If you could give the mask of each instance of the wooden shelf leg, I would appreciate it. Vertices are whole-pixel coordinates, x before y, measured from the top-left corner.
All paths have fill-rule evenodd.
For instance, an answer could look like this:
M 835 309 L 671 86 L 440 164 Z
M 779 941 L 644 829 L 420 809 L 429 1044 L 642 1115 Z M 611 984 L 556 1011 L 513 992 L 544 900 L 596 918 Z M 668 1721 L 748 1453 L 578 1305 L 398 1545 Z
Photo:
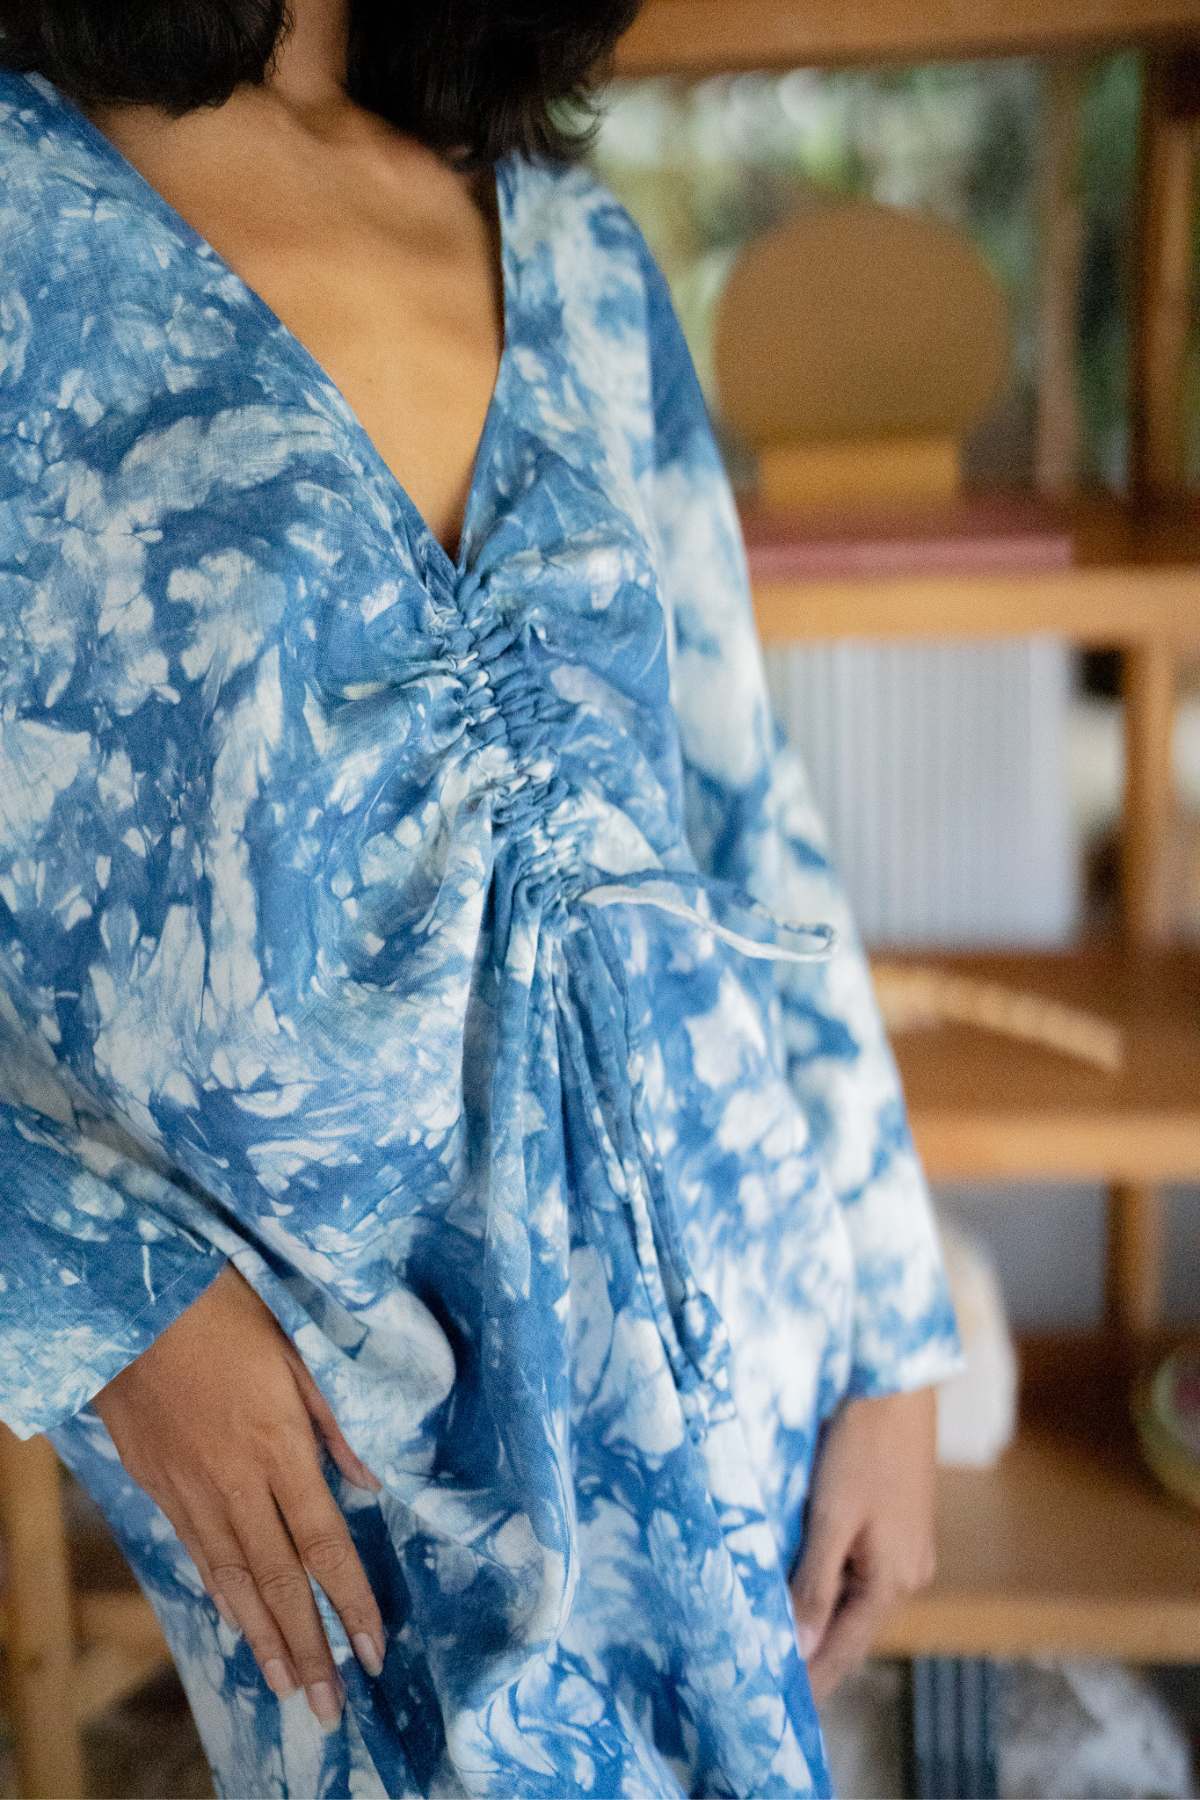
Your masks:
M 1174 923 L 1169 880 L 1174 799 L 1172 746 L 1177 684 L 1176 651 L 1168 641 L 1156 640 L 1126 647 L 1122 660 L 1122 687 L 1125 768 L 1121 821 L 1121 929 L 1129 945 L 1166 944 L 1173 934 Z
M 82 1746 L 75 1714 L 73 1679 L 75 1651 L 66 1539 L 61 1500 L 59 1465 L 54 1450 L 44 1437 L 22 1442 L 0 1424 L 0 1531 L 4 1544 L 5 1667 L 7 1712 L 12 1726 L 22 1800 L 77 1800 L 84 1792 Z
M 1200 52 L 1156 50 L 1145 52 L 1134 249 L 1129 487 L 1134 500 L 1152 499 L 1180 491 L 1186 483 L 1187 411 L 1185 371 L 1191 313 L 1193 218 L 1196 184 L 1197 117 L 1200 112 Z
M 998 1793 L 998 1762 L 995 1738 L 998 1667 L 988 1658 L 927 1657 L 912 1659 L 908 1666 L 908 1709 L 906 1755 L 906 1792 L 915 1800 L 995 1800 Z
M 1120 925 L 1127 945 L 1164 944 L 1172 937 L 1174 923 L 1170 876 L 1174 806 L 1173 739 L 1177 679 L 1176 652 L 1170 642 L 1160 640 L 1127 647 L 1122 662 L 1125 768 L 1120 841 L 1121 868 Z M 1156 1324 L 1160 1318 L 1164 1227 L 1164 1200 L 1158 1189 L 1143 1183 L 1117 1183 L 1108 1189 L 1105 1313 L 1108 1324 L 1134 1335 Z
M 1046 493 L 1070 492 L 1079 479 L 1080 426 L 1078 326 L 1084 243 L 1083 211 L 1079 175 L 1079 153 L 1086 66 L 1081 58 L 1062 56 L 1048 60 L 1042 68 L 1042 127 L 1039 136 L 1036 192 L 1041 250 L 1037 310 L 1038 353 L 1036 478 L 1039 489 Z
M 1160 1319 L 1165 1213 L 1162 1191 L 1146 1183 L 1113 1183 L 1108 1192 L 1107 1245 L 1105 1309 L 1107 1324 L 1132 1337 L 1156 1325 Z

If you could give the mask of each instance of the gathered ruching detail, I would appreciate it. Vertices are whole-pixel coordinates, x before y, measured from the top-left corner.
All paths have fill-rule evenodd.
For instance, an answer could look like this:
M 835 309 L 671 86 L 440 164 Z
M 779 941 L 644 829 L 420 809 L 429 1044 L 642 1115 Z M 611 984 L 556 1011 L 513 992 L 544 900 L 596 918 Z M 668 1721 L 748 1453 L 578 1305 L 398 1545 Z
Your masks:
M 734 885 L 696 871 L 653 866 L 606 878 L 584 864 L 579 842 L 589 823 L 581 808 L 564 805 L 573 790 L 558 761 L 564 726 L 575 710 L 540 675 L 529 643 L 536 634 L 532 619 L 503 619 L 483 581 L 468 575 L 435 619 L 444 667 L 459 682 L 466 729 L 478 751 L 502 744 L 507 762 L 487 780 L 491 816 L 517 851 L 516 877 L 529 905 L 561 911 L 582 900 L 596 907 L 618 904 L 651 906 L 702 927 L 746 955 L 786 961 L 824 960 L 835 953 L 840 935 L 832 922 L 781 919 Z
M 565 804 L 574 790 L 561 768 L 558 748 L 574 710 L 539 673 L 533 648 L 536 629 L 531 618 L 504 618 L 484 583 L 468 576 L 433 617 L 441 667 L 456 681 L 471 747 L 477 752 L 500 748 L 507 758 L 484 776 L 482 787 L 492 819 L 514 851 L 522 889 L 531 904 L 567 903 L 567 887 L 587 885 L 583 880 L 568 881 L 588 819 Z

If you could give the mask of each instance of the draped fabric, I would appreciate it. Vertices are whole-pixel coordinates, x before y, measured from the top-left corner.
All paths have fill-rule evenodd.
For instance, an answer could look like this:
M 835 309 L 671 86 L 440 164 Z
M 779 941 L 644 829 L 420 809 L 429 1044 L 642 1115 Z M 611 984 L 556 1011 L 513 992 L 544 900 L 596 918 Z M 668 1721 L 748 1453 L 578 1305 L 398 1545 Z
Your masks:
M 0 72 L 0 1417 L 24 1437 L 44 1430 L 102 1507 L 162 1620 L 222 1795 L 825 1795 L 830 1773 L 787 1599 L 819 1429 L 842 1398 L 933 1383 L 963 1365 L 932 1212 L 862 950 L 802 768 L 771 723 L 734 502 L 665 282 L 632 218 L 590 171 L 511 155 L 496 166 L 506 336 L 456 559 L 443 549 L 328 375 L 268 306 L 46 77 Z M 279 1706 L 155 1505 L 126 1476 L 91 1401 L 230 1261 L 288 1331 L 383 1492 L 367 1495 L 327 1468 L 381 1605 L 389 1641 L 383 1676 L 369 1680 L 318 1595 L 349 1698 L 340 1730 L 324 1738 L 299 1697 Z

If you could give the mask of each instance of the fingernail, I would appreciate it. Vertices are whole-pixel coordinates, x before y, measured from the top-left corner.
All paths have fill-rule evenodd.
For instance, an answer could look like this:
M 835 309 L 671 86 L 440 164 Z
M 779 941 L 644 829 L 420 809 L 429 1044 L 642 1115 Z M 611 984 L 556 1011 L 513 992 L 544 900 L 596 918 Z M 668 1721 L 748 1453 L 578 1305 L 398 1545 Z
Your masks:
M 806 1625 L 800 1625 L 797 1629 L 797 1641 L 801 1657 L 806 1660 L 812 1655 L 816 1648 L 817 1642 L 817 1634 L 814 1628 Z
M 240 1628 L 226 1601 L 219 1595 L 213 1595 L 213 1602 L 222 1620 L 235 1631 L 239 1632 Z
M 293 1677 L 285 1662 L 277 1658 L 271 1658 L 264 1665 L 263 1674 L 271 1690 L 281 1699 L 286 1699 L 296 1692 L 298 1684 Z
M 368 1467 L 360 1461 L 358 1466 L 363 1478 L 363 1485 L 369 1490 L 375 1492 L 381 1491 L 383 1485 Z
M 367 1633 L 359 1633 L 352 1637 L 352 1644 L 358 1658 L 370 1676 L 378 1677 L 382 1671 L 383 1659 L 376 1642 Z
M 319 1681 L 309 1685 L 305 1690 L 310 1708 L 325 1732 L 330 1733 L 337 1729 L 341 1716 L 341 1700 L 333 1685 L 325 1681 Z

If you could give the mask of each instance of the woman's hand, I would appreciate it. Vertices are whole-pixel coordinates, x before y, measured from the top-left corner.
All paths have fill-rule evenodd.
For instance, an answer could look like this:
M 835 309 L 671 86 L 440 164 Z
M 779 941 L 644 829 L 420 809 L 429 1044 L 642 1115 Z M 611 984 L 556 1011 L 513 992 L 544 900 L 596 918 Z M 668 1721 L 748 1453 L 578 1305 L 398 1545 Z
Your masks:
M 351 1483 L 377 1491 L 380 1484 L 352 1451 L 300 1356 L 268 1307 L 229 1262 L 209 1286 L 147 1349 L 103 1388 L 93 1401 L 129 1474 L 163 1510 L 194 1561 L 204 1585 L 224 1619 L 242 1630 L 270 1688 L 283 1699 L 303 1684 L 312 1712 L 327 1731 L 340 1720 L 344 1692 L 305 1571 L 312 1574 L 338 1613 L 367 1673 L 379 1674 L 385 1647 L 381 1617 L 341 1511 L 333 1499 L 321 1465 L 320 1441 Z
M 907 1392 L 844 1401 L 827 1422 L 814 1469 L 802 1559 L 792 1578 L 791 1589 L 801 1651 L 806 1658 L 813 1696 L 818 1705 L 865 1659 L 882 1618 L 894 1602 L 929 1584 L 934 1572 L 934 1492 L 936 1468 L 936 1389 L 927 1387 Z

